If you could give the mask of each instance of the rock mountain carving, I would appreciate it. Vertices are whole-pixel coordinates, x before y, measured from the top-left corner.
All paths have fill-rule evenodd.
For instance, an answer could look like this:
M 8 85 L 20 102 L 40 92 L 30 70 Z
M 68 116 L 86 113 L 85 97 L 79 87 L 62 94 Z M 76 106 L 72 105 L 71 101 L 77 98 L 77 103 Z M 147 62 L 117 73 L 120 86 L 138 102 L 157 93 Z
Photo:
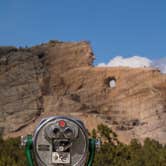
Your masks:
M 141 141 L 147 137 L 155 139 L 162 143 L 166 143 L 166 75 L 161 73 L 157 69 L 147 68 L 134 68 L 120 67 L 109 68 L 101 67 L 102 68 L 92 66 L 94 58 L 93 52 L 88 42 L 68 42 L 50 41 L 50 42 L 29 48 L 0 47 L 0 132 L 6 137 L 13 137 L 27 134 L 32 132 L 36 124 L 44 117 L 55 115 L 67 115 L 77 117 L 83 120 L 90 130 L 99 124 L 104 123 L 112 127 L 113 130 L 117 132 L 120 140 L 127 143 L 133 138 L 137 138 Z

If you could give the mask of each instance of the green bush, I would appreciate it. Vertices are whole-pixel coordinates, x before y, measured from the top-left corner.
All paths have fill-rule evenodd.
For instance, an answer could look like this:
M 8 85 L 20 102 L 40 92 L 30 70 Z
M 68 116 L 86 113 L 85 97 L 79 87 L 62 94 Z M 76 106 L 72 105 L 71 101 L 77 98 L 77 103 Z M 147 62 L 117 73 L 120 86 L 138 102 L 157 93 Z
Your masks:
M 24 150 L 20 148 L 20 138 L 12 138 L 5 140 L 3 140 L 0 136 L 0 166 L 25 166 L 26 164 L 26 159 L 24 154 Z
M 94 162 L 93 166 L 166 166 L 166 145 L 164 146 L 160 144 L 157 141 L 147 138 L 142 146 L 136 139 L 132 140 L 130 144 L 128 145 L 121 143 L 117 140 L 117 136 L 109 127 L 102 124 L 98 126 L 97 130 L 94 129 L 92 132 L 92 136 L 96 138 L 96 137 L 100 137 L 103 142 L 102 146 L 101 144 L 101 149 L 97 152 L 96 153 Z M 0 136 L 0 166 L 26 166 L 27 164 L 24 152 L 24 149 L 20 148 L 20 138 L 12 138 L 5 140 L 3 140 Z
M 149 139 L 149 138 L 145 139 L 144 143 L 142 146 L 137 139 L 133 139 L 129 145 L 127 145 L 123 144 L 118 141 L 118 143 L 111 140 L 116 140 L 114 135 L 111 129 L 109 131 L 108 126 L 103 125 L 99 125 L 97 129 L 96 131 L 95 129 L 95 135 L 99 135 L 101 138 L 101 140 L 108 140 L 103 144 L 102 145 L 100 151 L 96 153 L 95 157 L 94 164 L 93 166 L 101 166 L 99 165 L 106 166 L 166 166 L 166 146 L 161 145 L 157 141 Z M 94 134 L 94 130 L 93 129 L 92 135 Z

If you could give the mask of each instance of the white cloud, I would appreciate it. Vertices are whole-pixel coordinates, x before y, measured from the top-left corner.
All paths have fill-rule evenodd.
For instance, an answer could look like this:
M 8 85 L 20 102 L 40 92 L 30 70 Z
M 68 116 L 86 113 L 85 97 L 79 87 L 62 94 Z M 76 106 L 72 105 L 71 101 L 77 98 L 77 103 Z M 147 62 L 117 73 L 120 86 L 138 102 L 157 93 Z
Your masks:
M 119 66 L 126 67 L 136 68 L 145 67 L 152 67 L 160 69 L 162 73 L 166 73 L 166 58 L 160 59 L 162 60 L 153 61 L 145 57 L 138 56 L 134 56 L 127 58 L 125 58 L 121 56 L 116 56 L 116 57 L 112 59 L 107 63 L 100 63 L 96 66 L 101 67 L 121 67 Z
M 161 72 L 166 74 L 166 58 L 164 58 L 157 60 L 153 61 L 152 67 L 158 68 Z

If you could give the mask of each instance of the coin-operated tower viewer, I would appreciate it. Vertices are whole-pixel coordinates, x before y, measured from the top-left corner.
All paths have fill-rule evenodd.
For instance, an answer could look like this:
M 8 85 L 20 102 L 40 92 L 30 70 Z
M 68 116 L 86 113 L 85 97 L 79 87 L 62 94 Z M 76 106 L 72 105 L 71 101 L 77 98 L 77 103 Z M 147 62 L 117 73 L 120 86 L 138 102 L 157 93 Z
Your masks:
M 29 166 L 87 166 L 91 166 L 94 158 L 96 146 L 99 146 L 99 142 L 94 139 L 88 139 L 88 134 L 86 129 L 82 121 L 67 117 L 56 116 L 43 119 L 37 127 L 33 135 L 34 136 L 29 135 L 25 137 L 22 137 L 21 142 L 25 147 L 25 150 L 28 163 Z

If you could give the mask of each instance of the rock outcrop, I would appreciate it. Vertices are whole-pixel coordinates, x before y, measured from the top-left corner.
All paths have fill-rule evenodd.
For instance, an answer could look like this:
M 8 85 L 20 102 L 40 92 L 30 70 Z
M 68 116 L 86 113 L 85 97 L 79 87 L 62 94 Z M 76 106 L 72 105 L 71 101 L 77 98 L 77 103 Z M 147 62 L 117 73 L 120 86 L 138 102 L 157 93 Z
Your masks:
M 157 140 L 162 143 L 166 143 L 166 75 L 161 73 L 157 69 L 147 68 L 138 68 L 134 69 L 121 67 L 105 68 L 93 67 L 94 54 L 88 42 L 66 42 L 52 41 L 46 44 L 43 44 L 29 48 L 0 47 L 0 131 L 6 137 L 23 135 L 32 132 L 36 124 L 44 117 L 56 115 L 65 115 L 77 117 L 83 120 L 90 130 L 99 124 L 104 123 L 112 127 L 118 134 L 120 141 L 128 143 L 132 138 L 136 138 L 142 141 L 144 138 L 149 137 Z

